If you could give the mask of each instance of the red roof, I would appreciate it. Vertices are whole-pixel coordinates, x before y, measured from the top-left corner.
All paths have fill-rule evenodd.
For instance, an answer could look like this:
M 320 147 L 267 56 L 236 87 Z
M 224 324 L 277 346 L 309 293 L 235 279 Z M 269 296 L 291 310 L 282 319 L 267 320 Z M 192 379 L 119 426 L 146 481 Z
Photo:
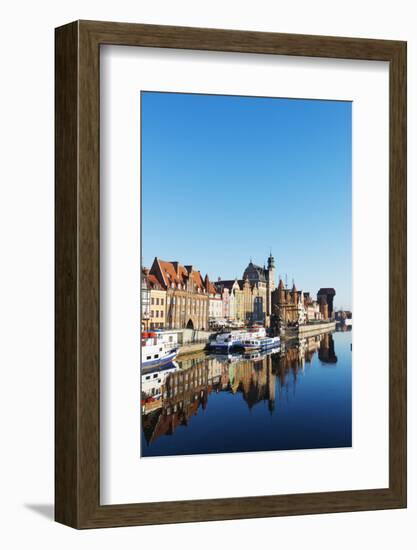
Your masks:
M 148 274 L 148 279 L 151 289 L 159 290 L 163 290 L 162 286 L 161 285 L 155 275 L 151 274 Z
M 171 262 L 158 259 L 157 260 L 164 282 L 166 288 L 170 288 L 172 284 L 179 285 L 177 284 L 186 285 L 191 276 L 194 285 L 202 291 L 206 288 L 202 277 L 200 271 L 196 270 L 190 266 L 186 267 L 178 262 L 172 261 Z

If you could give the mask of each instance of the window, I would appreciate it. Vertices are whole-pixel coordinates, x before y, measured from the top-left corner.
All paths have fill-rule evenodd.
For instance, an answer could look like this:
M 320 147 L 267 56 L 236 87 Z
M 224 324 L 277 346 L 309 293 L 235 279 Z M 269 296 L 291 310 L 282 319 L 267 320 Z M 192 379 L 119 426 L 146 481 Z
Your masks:
M 155 311 L 151 310 L 151 317 L 154 317 L 154 312 Z
M 149 360 L 151 359 L 151 356 L 147 356 L 146 359 Z M 146 379 L 149 379 L 151 377 L 146 377 Z
M 159 298 L 156 298 L 156 305 L 159 305 Z
M 164 305 L 164 300 L 165 299 L 161 298 L 161 305 Z
M 154 305 L 155 300 L 152 296 L 151 300 L 151 304 Z

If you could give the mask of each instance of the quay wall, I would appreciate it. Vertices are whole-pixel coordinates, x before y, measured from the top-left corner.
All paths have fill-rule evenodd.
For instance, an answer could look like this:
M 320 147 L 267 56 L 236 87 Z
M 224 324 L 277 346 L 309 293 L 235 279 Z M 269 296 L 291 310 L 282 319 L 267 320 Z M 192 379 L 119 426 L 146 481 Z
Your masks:
M 179 349 L 178 356 L 182 356 L 199 352 L 205 349 L 210 337 L 213 333 L 213 332 L 188 329 L 181 330 L 175 331 L 178 335 L 178 343 L 180 347 Z
M 326 322 L 328 323 L 313 324 L 301 325 L 298 329 L 298 334 L 303 336 L 307 335 L 311 336 L 319 334 L 330 331 L 334 331 L 336 327 L 336 322 Z
M 314 336 L 335 330 L 336 326 L 336 322 L 324 322 L 322 323 L 318 323 L 303 325 L 301 325 L 297 328 L 287 328 L 285 332 L 280 336 L 284 340 L 289 340 L 295 338 Z
M 184 345 L 179 348 L 178 355 L 177 357 L 194 354 L 194 353 L 198 353 L 202 351 L 206 348 L 207 344 L 206 342 L 199 342 L 201 343 L 197 343 Z
M 207 343 L 209 339 L 213 332 L 197 330 L 189 329 L 184 329 L 175 331 L 178 335 L 178 342 L 180 346 L 185 346 L 190 344 L 194 344 L 203 342 Z

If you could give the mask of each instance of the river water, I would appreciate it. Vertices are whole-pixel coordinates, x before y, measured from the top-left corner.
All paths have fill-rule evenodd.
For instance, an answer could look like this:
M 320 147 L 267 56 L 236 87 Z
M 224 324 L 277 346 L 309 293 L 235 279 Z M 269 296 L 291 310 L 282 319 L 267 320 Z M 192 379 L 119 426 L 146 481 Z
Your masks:
M 335 332 L 285 343 L 280 348 L 266 354 L 238 355 L 202 355 L 172 363 L 164 370 L 143 374 L 141 386 L 142 401 L 141 452 L 142 457 L 195 454 L 300 449 L 350 447 L 352 440 L 351 332 Z

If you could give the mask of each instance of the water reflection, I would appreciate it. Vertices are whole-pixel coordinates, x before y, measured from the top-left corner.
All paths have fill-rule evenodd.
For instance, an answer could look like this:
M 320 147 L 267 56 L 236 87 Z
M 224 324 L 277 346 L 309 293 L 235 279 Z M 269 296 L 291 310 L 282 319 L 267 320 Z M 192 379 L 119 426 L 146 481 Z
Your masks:
M 210 406 L 218 407 L 218 414 L 229 415 L 235 421 L 246 418 L 235 399 L 228 399 L 227 404 L 215 401 L 214 396 L 222 393 L 242 398 L 249 412 L 259 403 L 264 403 L 270 416 L 276 414 L 276 402 L 285 403 L 294 398 L 298 378 L 310 367 L 316 353 L 321 364 L 335 367 L 338 361 L 333 334 L 328 333 L 312 337 L 283 343 L 280 348 L 263 353 L 253 353 L 249 355 L 202 355 L 174 362 L 159 370 L 150 370 L 142 374 L 141 400 L 143 437 L 142 456 L 153 454 L 149 450 L 157 441 L 169 436 L 176 436 L 180 427 L 188 427 L 193 423 L 192 418 L 204 413 Z M 217 452 L 207 444 L 181 442 L 169 449 L 165 447 L 154 454 L 178 454 L 197 452 Z M 202 437 L 210 428 L 210 422 L 220 438 L 222 427 L 208 418 L 200 429 Z M 240 442 L 235 442 L 230 451 L 251 446 L 249 434 L 245 443 L 243 434 Z M 258 427 L 262 429 L 263 424 L 259 422 Z M 208 439 L 213 438 L 210 432 Z
M 319 347 L 318 355 L 320 360 L 324 363 L 333 364 L 337 363 L 337 357 L 335 353 L 334 340 L 331 334 L 324 334 L 321 339 Z

